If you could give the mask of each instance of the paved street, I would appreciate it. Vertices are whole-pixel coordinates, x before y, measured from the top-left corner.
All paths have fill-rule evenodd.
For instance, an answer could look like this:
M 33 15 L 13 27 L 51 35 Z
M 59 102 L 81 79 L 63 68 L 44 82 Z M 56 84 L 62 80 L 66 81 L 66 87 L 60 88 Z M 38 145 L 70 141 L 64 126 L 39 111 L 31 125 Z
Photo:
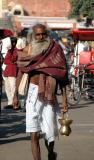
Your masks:
M 94 100 L 89 100 L 83 99 L 78 106 L 73 107 L 69 107 L 69 115 L 72 120 L 73 118 L 73 122 L 71 126 L 72 130 L 72 133 L 67 137 L 61 136 L 57 138 L 56 139 L 55 151 L 57 152 L 57 160 L 93 160 L 94 158 Z M 0 119 L 0 160 L 33 160 L 31 153 L 30 139 L 30 135 L 25 133 L 25 112 L 19 111 L 13 112 L 15 111 L 9 110 L 5 110 L 3 109 L 5 104 L 6 104 L 6 98 L 2 98 L 2 107 Z M 47 153 L 46 148 L 45 148 L 43 139 L 40 140 L 40 141 L 42 153 L 42 160 L 47 160 Z M 60 104 L 61 102 L 61 97 L 58 98 L 59 102 Z

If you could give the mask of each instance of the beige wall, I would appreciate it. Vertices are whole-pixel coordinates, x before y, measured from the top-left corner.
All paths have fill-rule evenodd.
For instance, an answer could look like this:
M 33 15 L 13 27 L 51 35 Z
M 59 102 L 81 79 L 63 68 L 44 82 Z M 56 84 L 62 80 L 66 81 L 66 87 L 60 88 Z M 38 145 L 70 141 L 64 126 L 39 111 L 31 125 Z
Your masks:
M 2 11 L 7 8 L 7 0 L 0 0 L 0 17 L 2 17 Z
M 2 16 L 2 0 L 0 0 L 0 19 Z
M 6 9 L 7 5 L 7 0 L 1 0 L 0 1 L 2 1 L 2 8 L 5 9 Z

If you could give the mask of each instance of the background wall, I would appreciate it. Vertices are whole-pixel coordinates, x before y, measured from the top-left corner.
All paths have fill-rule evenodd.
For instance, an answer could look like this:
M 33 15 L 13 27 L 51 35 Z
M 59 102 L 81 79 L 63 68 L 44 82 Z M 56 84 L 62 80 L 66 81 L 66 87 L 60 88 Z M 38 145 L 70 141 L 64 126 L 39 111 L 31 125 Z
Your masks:
M 27 14 L 31 16 L 41 16 L 56 17 L 67 17 L 69 14 L 71 7 L 69 1 L 70 0 L 14 0 L 10 1 L 12 0 L 7 0 L 7 3 L 12 2 L 14 2 L 16 4 L 22 4 Z

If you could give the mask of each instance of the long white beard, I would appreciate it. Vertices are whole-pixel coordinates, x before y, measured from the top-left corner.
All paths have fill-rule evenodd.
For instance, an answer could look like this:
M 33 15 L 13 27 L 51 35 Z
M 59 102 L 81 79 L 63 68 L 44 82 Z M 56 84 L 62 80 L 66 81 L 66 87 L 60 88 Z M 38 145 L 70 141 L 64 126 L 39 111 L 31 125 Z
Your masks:
M 32 57 L 33 56 L 34 56 L 38 55 L 44 51 L 47 50 L 50 44 L 50 38 L 49 37 L 47 38 L 46 39 L 42 41 L 32 40 L 31 45 L 32 50 L 31 48 L 32 51 L 31 52 Z

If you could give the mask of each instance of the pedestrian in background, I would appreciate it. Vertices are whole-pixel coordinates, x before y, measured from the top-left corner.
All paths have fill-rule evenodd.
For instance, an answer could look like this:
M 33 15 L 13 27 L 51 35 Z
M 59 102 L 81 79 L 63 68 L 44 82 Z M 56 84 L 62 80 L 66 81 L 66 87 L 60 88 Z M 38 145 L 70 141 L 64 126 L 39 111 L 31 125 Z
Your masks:
M 16 37 L 12 37 L 10 38 L 11 42 L 11 49 L 9 49 L 4 59 L 5 69 L 4 68 L 3 73 L 4 81 L 6 96 L 7 94 L 8 104 L 9 105 L 5 106 L 6 109 L 11 108 L 13 109 L 13 98 L 15 90 L 16 79 L 18 70 L 17 66 L 17 62 L 16 64 L 18 58 L 17 51 L 16 47 L 17 39 Z M 14 106 L 14 109 L 16 109 L 16 106 Z
M 25 48 L 26 44 L 26 38 L 24 37 L 23 36 L 21 32 L 20 31 L 17 35 L 17 41 L 16 48 L 19 50 L 23 50 Z

